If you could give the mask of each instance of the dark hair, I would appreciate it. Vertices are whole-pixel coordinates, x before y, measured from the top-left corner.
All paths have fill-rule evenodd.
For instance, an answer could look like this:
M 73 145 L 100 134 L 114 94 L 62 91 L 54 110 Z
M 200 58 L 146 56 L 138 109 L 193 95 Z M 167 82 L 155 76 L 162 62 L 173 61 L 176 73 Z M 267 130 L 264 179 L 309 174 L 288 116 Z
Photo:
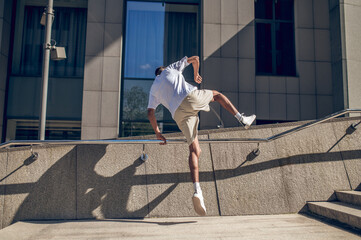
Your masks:
M 160 75 L 165 68 L 164 66 L 162 66 L 158 67 L 155 71 L 155 76 L 156 76 Z

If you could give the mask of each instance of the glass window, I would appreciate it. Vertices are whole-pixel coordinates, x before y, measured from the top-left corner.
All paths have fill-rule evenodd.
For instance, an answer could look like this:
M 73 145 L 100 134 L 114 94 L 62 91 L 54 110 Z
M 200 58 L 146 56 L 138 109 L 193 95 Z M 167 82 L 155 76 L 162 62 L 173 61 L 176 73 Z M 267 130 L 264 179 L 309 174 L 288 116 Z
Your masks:
M 60 61 L 50 61 L 47 114 L 47 121 L 56 121 L 56 127 L 50 129 L 47 122 L 46 139 L 80 139 L 80 126 L 82 111 L 83 77 L 84 73 L 87 15 L 87 0 L 70 1 L 66 0 L 54 0 L 54 19 L 52 27 L 52 43 L 65 48 L 67 59 Z M 40 23 L 47 0 L 23 0 L 17 2 L 15 20 L 11 75 L 9 79 L 9 84 L 6 116 L 6 139 L 32 139 L 37 136 L 40 101 L 40 94 L 43 60 L 43 48 L 45 29 Z M 69 122 L 75 126 L 68 127 Z
M 256 20 L 255 18 L 256 28 L 255 32 L 256 38 L 256 73 L 259 75 L 283 75 L 292 76 L 296 75 L 295 62 L 294 23 L 293 18 L 294 13 L 293 6 L 293 0 L 255 0 L 255 12 Z
M 65 121 L 67 122 L 59 121 L 55 121 L 49 120 L 51 121 L 47 121 L 45 135 L 45 139 L 56 140 L 61 140 L 65 139 L 72 140 L 79 140 L 81 136 L 81 125 L 80 121 Z M 38 139 L 38 128 L 39 124 L 38 121 L 31 120 L 17 119 L 12 119 L 8 121 L 8 126 L 6 140 L 7 141 L 15 139 L 18 140 L 34 140 Z
M 160 66 L 166 66 L 180 59 L 185 56 L 199 55 L 198 50 L 198 5 L 192 4 L 176 4 L 165 2 L 126 1 L 126 22 L 124 52 L 122 87 L 121 136 L 129 136 L 149 134 L 154 133 L 152 128 L 147 119 L 147 107 L 150 88 L 155 77 L 155 69 Z M 156 115 L 161 131 L 166 132 L 179 131 L 168 110 L 162 106 L 158 106 L 156 110 Z M 187 79 L 193 79 L 193 72 L 191 68 L 187 68 L 183 73 Z
M 272 7 L 273 3 L 273 0 L 255 0 L 255 17 L 261 19 L 272 19 L 273 17 L 273 11 Z
M 287 20 L 292 21 L 293 19 L 293 0 L 276 0 L 275 3 L 275 18 L 278 20 Z
M 257 53 L 256 61 L 257 59 L 256 64 L 257 72 L 260 73 L 272 73 L 272 51 L 271 30 L 271 24 L 265 23 L 259 23 L 258 25 L 257 23 L 256 34 L 257 44 L 257 48 L 256 55 Z
M 162 3 L 142 2 L 128 2 L 127 7 L 126 32 L 126 39 L 124 76 L 127 78 L 151 78 L 154 74 L 154 69 L 163 64 L 164 21 L 164 17 L 165 13 L 163 9 Z
M 123 120 L 130 121 L 147 121 L 147 109 L 149 93 L 152 83 L 152 81 L 142 80 L 124 80 L 123 99 Z
M 86 19 L 87 10 L 82 8 L 66 8 L 58 7 L 54 9 L 55 18 L 52 27 L 52 44 L 56 43 L 57 46 L 65 47 L 67 59 L 60 61 L 50 61 L 49 76 L 71 77 L 82 77 L 84 71 L 85 53 Z M 16 75 L 37 76 L 42 76 L 43 45 L 45 32 L 45 27 L 40 24 L 40 20 L 44 10 L 44 7 L 32 6 L 25 6 L 24 19 L 24 26 L 22 36 L 22 40 L 20 58 L 19 68 L 14 67 L 12 73 Z
M 276 26 L 276 54 L 277 52 L 276 59 L 276 73 L 279 75 L 295 75 L 295 62 L 294 39 L 294 28 L 293 24 L 289 23 L 278 23 L 274 26 Z

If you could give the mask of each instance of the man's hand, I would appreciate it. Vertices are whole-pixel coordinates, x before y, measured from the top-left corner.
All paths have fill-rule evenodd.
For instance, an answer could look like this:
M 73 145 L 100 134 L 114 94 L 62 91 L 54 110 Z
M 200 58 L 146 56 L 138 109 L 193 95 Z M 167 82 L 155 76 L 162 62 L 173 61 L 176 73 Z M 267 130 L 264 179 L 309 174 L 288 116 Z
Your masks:
M 198 74 L 194 77 L 194 81 L 199 84 L 202 82 L 202 77 Z
M 152 126 L 158 140 L 162 140 L 163 142 L 159 144 L 161 145 L 165 145 L 166 143 L 166 139 L 161 133 L 158 127 L 156 118 L 155 117 L 155 109 L 149 108 L 148 109 L 148 118 Z
M 166 143 L 166 138 L 159 132 L 157 133 L 156 134 L 158 140 L 162 140 L 164 142 L 159 144 L 161 145 L 165 145 Z
M 199 57 L 197 56 L 193 56 L 187 59 L 188 63 L 191 63 L 193 65 L 194 75 L 194 81 L 199 84 L 202 82 L 202 78 L 199 74 L 199 65 L 200 65 L 199 61 Z

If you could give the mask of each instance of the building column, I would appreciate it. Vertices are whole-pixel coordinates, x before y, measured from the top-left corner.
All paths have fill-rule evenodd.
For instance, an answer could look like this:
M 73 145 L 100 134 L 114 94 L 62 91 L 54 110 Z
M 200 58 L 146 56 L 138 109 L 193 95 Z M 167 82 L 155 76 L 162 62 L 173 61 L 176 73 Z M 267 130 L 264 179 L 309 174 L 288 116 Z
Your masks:
M 122 38 L 122 26 L 123 0 L 88 0 L 88 7 L 87 34 L 86 43 L 85 66 L 83 96 L 82 121 L 82 132 L 81 139 L 109 139 L 118 137 L 119 127 L 120 93 L 120 89 Z
M 336 111 L 348 108 L 361 108 L 361 97 L 360 93 L 361 89 L 361 82 L 360 80 L 361 70 L 360 66 L 361 62 L 361 49 L 359 44 L 359 40 L 361 37 L 361 29 L 358 23 L 359 17 L 361 14 L 361 2 L 353 0 L 330 0 L 330 21 L 332 48 L 332 69 L 335 109 Z

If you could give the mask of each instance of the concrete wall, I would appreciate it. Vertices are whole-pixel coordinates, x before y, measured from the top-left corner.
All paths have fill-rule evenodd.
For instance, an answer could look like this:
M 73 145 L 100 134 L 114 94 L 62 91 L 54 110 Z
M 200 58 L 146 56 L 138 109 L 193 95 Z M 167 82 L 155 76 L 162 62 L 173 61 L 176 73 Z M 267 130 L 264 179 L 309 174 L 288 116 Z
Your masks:
M 88 0 L 88 7 L 87 34 L 85 62 L 85 66 L 83 96 L 82 123 L 82 139 L 99 139 L 114 138 L 118 137 L 119 119 L 119 108 L 121 65 L 122 35 L 123 0 Z
M 255 37 L 254 14 L 254 0 L 208 0 L 202 1 L 203 55 L 202 73 L 204 78 L 203 88 L 219 90 L 227 96 L 241 112 L 248 114 L 256 113 L 258 118 L 264 120 L 302 120 L 319 118 L 334 112 L 333 105 L 333 94 L 331 60 L 331 54 L 329 22 L 328 0 L 294 0 L 295 26 L 296 76 L 291 77 L 269 76 L 255 76 Z M 203 113 L 201 125 L 202 129 L 215 128 L 219 123 L 214 114 Z M 224 110 L 215 105 L 214 107 L 223 120 L 226 127 L 237 126 L 237 122 Z
M 3 121 L 5 101 L 6 82 L 7 78 L 8 68 L 8 62 L 10 42 L 11 21 L 12 9 L 12 0 L 0 0 L 0 140 L 2 136 Z
M 136 144 L 128 145 L 88 145 L 53 147 L 37 147 L 33 149 L 39 153 L 39 160 L 31 161 L 29 148 L 20 148 L 0 151 L 0 223 L 5 227 L 18 220 L 41 219 L 139 218 L 148 217 L 171 217 L 196 216 L 191 201 L 193 191 L 188 166 L 188 147 L 184 144 L 172 144 L 164 146 Z M 257 144 L 232 143 L 224 144 L 201 144 L 202 154 L 200 161 L 200 179 L 209 216 L 228 215 L 292 213 L 305 210 L 306 201 L 322 201 L 334 198 L 333 191 L 360 188 L 361 178 L 361 160 L 360 129 L 351 134 L 349 127 L 352 122 L 360 124 L 361 118 L 345 118 L 320 125 L 260 146 L 260 155 L 256 157 L 251 153 Z M 299 125 L 299 123 L 268 126 L 256 126 L 249 130 L 236 128 L 201 132 L 200 138 L 268 137 Z M 150 157 L 146 162 L 142 162 L 139 158 L 143 151 Z

